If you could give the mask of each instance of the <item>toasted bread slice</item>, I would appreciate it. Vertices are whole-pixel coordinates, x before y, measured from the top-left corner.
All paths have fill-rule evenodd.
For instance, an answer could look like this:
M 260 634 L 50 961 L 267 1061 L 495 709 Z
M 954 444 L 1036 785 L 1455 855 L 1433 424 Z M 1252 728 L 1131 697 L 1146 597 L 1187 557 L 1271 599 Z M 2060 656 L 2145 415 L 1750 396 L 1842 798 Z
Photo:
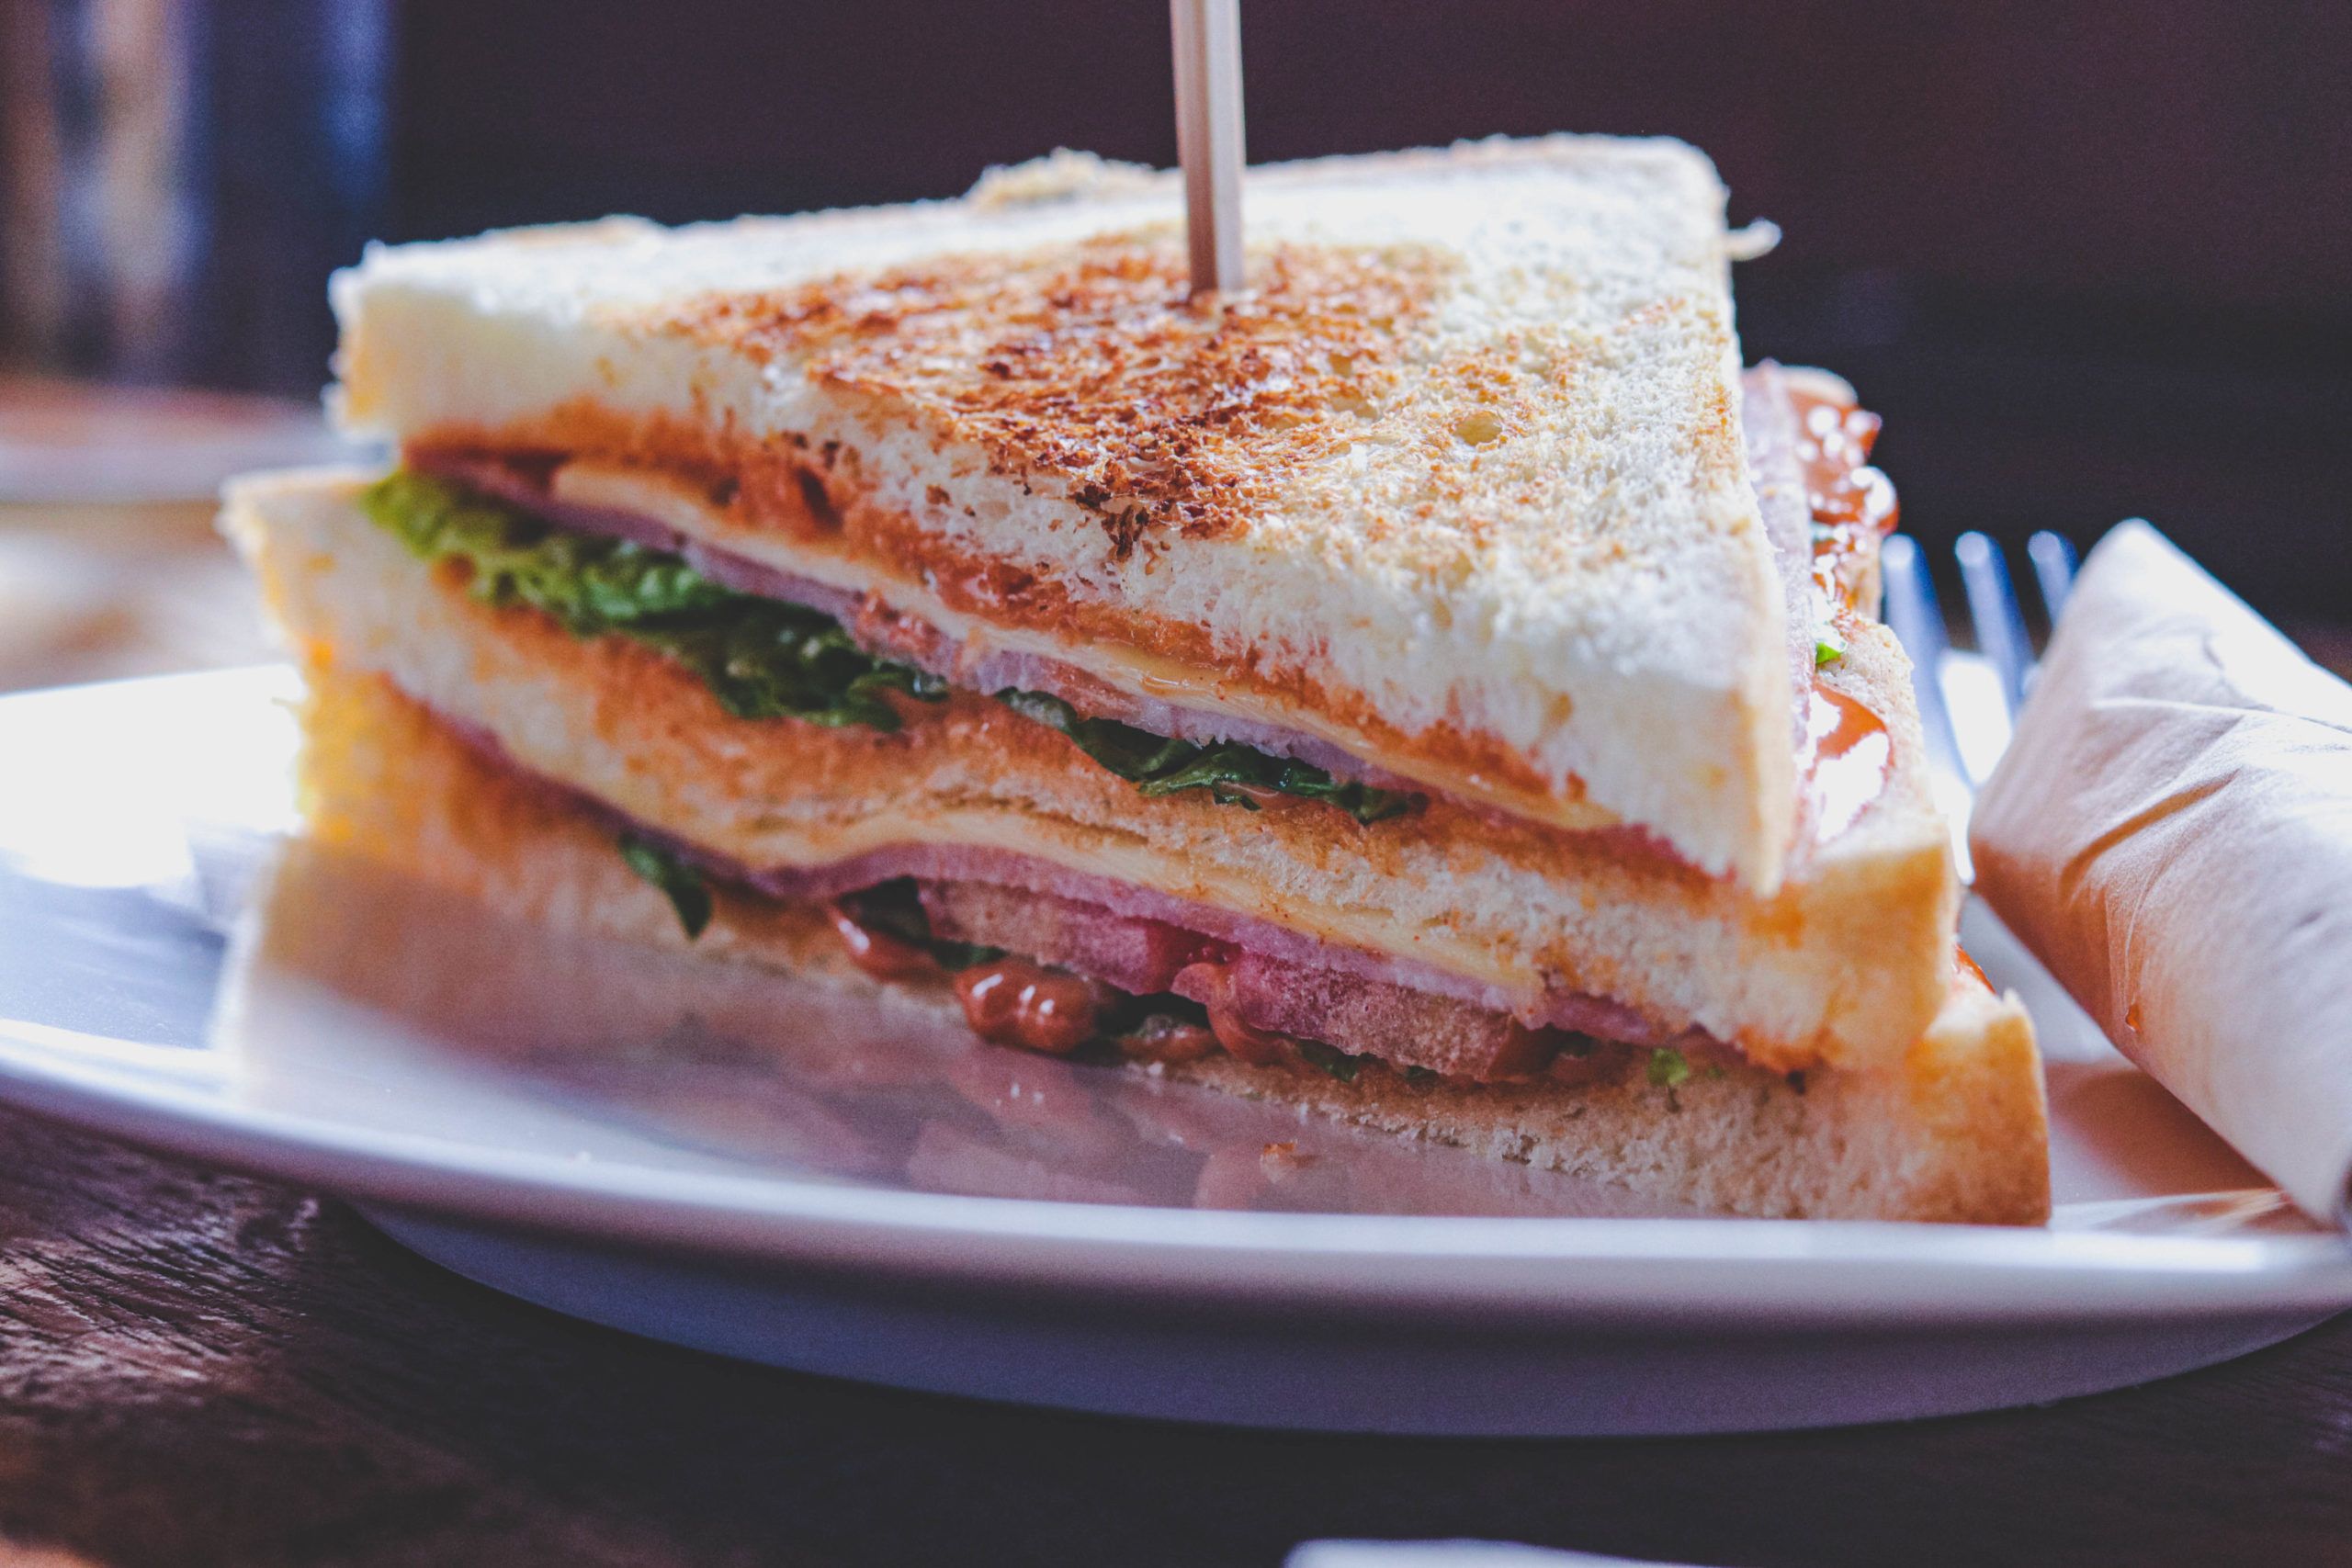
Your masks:
M 1428 786 L 1558 827 L 1643 826 L 1702 870 L 1776 889 L 1794 838 L 1796 697 L 1786 656 L 1792 616 L 1746 472 L 1722 186 L 1703 156 L 1674 141 L 1561 137 L 1258 168 L 1248 176 L 1249 293 L 1188 300 L 1176 183 L 1076 158 L 996 178 L 963 200 L 665 230 L 629 220 L 379 250 L 336 281 L 343 418 L 420 454 L 522 455 L 591 501 L 620 491 L 665 499 L 689 525 L 782 570 L 1016 652 L 1058 660 L 1132 698 L 1183 700 L 1300 733 Z
M 1900 653 L 1881 627 L 1858 626 L 1849 655 L 1824 672 L 1827 693 L 1885 716 L 1884 730 L 1807 772 L 1805 822 L 1789 880 L 1771 897 L 1699 872 L 1630 833 L 1572 833 L 1445 800 L 1368 826 L 1322 803 L 1280 797 L 1247 812 L 1196 792 L 1147 798 L 1056 734 L 992 700 L 967 693 L 927 707 L 894 733 L 729 716 L 701 683 L 666 658 L 615 637 L 578 639 L 534 610 L 490 607 L 413 558 L 355 502 L 363 477 L 347 473 L 248 479 L 232 490 L 229 517 L 295 648 L 383 676 L 434 711 L 492 741 L 517 764 L 669 836 L 753 871 L 831 866 L 900 846 L 957 847 L 1021 860 L 1020 878 L 1082 876 L 1378 956 L 1412 985 L 1536 1021 L 1559 996 L 1599 997 L 1636 1010 L 1664 1032 L 1697 1027 L 1771 1069 L 1894 1062 L 1912 1047 L 1947 998 L 1955 893 L 1942 826 L 1928 798 Z
M 1657 1200 L 1753 1215 L 2034 1224 L 2046 1219 L 2050 1203 L 2044 1092 L 2030 1028 L 2021 1010 L 1965 975 L 1955 976 L 1933 1019 L 1904 1051 L 1878 1068 L 1785 1075 L 1736 1064 L 1662 1084 L 1638 1069 L 1573 1084 L 1464 1084 L 1367 1070 L 1350 1081 L 1216 1057 L 1165 1070 L 1228 1092 L 1299 1105 L 1323 1115 L 1605 1180 Z M 306 720 L 303 795 L 319 844 L 380 862 L 509 915 L 578 933 L 676 950 L 687 941 L 664 897 L 622 866 L 607 824 L 514 772 L 499 767 L 379 678 L 315 664 Z M 817 908 L 719 886 L 714 919 L 695 945 L 716 959 L 780 968 L 858 990 L 873 985 L 842 966 L 838 942 Z M 955 1004 L 940 987 L 903 988 L 897 1000 L 954 1019 Z M 444 980 L 426 986 L 406 981 L 443 1004 Z M 724 1007 L 728 987 L 713 983 L 712 1005 Z M 488 1010 L 512 1012 L 503 990 Z

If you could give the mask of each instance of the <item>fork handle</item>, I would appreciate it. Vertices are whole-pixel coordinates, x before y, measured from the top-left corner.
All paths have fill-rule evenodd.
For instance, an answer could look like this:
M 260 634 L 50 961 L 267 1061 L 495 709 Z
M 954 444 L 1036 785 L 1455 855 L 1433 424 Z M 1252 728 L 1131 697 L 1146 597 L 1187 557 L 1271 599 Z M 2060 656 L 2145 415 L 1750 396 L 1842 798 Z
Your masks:
M 1953 725 L 1939 680 L 1948 646 L 1944 624 L 1926 562 L 1913 538 L 1897 533 L 1883 540 L 1881 556 L 1884 621 L 1910 657 L 1915 694 L 1931 764 L 1955 780 L 1967 781 Z

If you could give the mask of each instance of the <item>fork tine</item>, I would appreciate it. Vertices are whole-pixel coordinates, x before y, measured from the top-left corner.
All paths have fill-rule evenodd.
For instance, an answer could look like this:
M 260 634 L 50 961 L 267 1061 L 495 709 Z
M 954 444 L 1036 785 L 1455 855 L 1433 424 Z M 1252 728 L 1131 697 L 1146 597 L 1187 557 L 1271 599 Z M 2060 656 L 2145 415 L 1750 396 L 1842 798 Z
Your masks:
M 2064 536 L 2048 530 L 2034 533 L 2028 541 L 2027 550 L 2052 629 L 2062 614 L 2077 565 L 2076 552 L 2071 541 Z
M 2012 718 L 2022 705 L 2030 660 L 2030 647 L 2018 602 L 2012 587 L 2004 553 L 1995 541 L 1978 531 L 1963 533 L 1954 546 L 1979 650 L 1996 673 L 2002 695 Z
M 1948 644 L 1933 583 L 1917 543 L 1906 535 L 1894 534 L 1883 539 L 1881 551 L 1884 620 L 1910 658 L 1916 698 L 1931 764 L 1957 780 L 1966 781 L 1955 728 L 1941 689 L 1940 673 Z

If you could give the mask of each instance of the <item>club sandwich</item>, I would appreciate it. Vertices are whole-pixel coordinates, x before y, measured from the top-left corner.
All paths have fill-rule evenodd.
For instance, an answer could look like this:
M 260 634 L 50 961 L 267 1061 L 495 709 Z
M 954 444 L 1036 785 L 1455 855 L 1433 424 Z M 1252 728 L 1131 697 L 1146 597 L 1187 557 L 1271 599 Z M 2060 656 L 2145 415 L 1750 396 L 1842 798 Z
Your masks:
M 1252 168 L 1246 179 L 1247 289 L 1190 293 L 1176 178 L 1069 153 L 988 175 L 963 199 L 667 229 L 628 219 L 376 249 L 335 280 L 339 418 L 397 449 L 389 469 L 258 475 L 231 487 L 226 518 L 312 683 L 309 795 L 320 831 L 541 919 L 786 968 L 830 943 L 874 984 L 929 990 L 990 1041 L 1192 1081 L 1739 1213 L 2035 1223 L 2049 1204 L 2042 1084 L 2029 1023 L 1959 953 L 1950 835 L 1930 797 L 1907 661 L 1875 615 L 1878 544 L 1894 511 L 1852 389 L 1827 373 L 1742 366 L 1729 273 L 1747 247 L 1711 164 L 1675 141 L 1557 137 Z

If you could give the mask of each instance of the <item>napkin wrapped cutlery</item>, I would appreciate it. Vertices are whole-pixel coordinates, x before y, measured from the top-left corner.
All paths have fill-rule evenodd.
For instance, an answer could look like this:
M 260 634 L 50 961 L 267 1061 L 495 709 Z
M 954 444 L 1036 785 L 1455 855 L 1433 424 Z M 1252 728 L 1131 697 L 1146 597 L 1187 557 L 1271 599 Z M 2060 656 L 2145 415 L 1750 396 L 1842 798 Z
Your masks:
M 2343 1219 L 2352 1171 L 2352 687 L 2326 672 L 2145 523 L 2114 528 L 2086 559 L 2008 748 L 1980 796 L 1970 827 L 1977 890 L 2117 1044 L 2318 1218 Z

